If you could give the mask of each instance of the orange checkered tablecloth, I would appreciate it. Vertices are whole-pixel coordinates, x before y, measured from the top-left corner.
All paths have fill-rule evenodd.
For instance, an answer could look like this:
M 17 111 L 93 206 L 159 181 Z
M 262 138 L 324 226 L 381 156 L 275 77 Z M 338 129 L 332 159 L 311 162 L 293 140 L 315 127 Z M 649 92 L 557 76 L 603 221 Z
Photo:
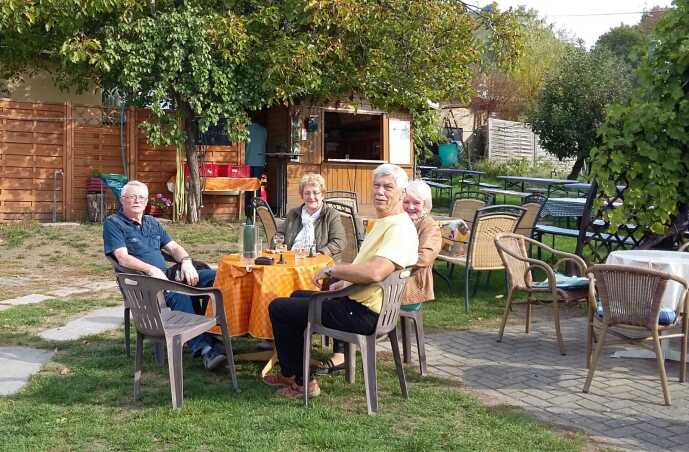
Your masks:
M 223 256 L 219 264 L 214 286 L 220 289 L 223 294 L 224 305 L 231 336 L 238 336 L 248 333 L 257 338 L 272 339 L 272 327 L 268 312 L 268 306 L 272 300 L 278 297 L 286 297 L 296 290 L 318 290 L 311 280 L 315 273 L 333 261 L 329 256 L 319 255 L 311 258 L 307 257 L 297 261 L 296 265 L 277 264 L 266 266 L 252 266 L 249 272 L 236 254 Z M 212 309 L 208 309 L 207 315 L 213 316 Z M 216 333 L 221 333 L 216 326 L 212 331 Z

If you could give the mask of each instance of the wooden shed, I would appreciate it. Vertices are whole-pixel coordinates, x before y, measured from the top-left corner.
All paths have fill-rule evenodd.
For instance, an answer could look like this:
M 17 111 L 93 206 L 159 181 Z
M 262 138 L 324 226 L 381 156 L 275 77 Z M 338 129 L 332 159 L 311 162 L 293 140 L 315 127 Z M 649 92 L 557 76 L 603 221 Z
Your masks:
M 328 190 L 348 190 L 359 194 L 360 208 L 364 214 L 373 212 L 372 187 L 372 171 L 382 163 L 391 163 L 399 165 L 411 176 L 414 162 L 411 123 L 411 115 L 405 112 L 380 110 L 361 100 L 339 101 L 323 104 L 304 103 L 287 107 L 282 106 L 256 113 L 255 120 L 267 128 L 266 163 L 269 201 L 277 215 L 284 215 L 286 210 L 301 204 L 298 188 L 301 177 L 307 173 L 319 173 L 325 178 Z

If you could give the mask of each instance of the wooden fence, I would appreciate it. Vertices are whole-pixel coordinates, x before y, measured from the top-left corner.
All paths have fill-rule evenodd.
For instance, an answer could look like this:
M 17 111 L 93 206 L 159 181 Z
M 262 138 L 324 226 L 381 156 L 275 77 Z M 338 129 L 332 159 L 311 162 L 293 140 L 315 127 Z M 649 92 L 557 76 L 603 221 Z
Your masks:
M 0 222 L 28 219 L 43 221 L 83 221 L 87 218 L 86 195 L 88 180 L 93 172 L 112 173 L 123 173 L 122 151 L 126 158 L 130 179 L 137 179 L 147 184 L 151 193 L 167 193 L 166 182 L 176 171 L 174 147 L 156 147 L 149 144 L 143 131 L 139 126 L 148 116 L 147 110 L 131 108 L 126 109 L 121 141 L 120 119 L 117 111 L 94 106 L 76 105 L 69 102 L 62 104 L 0 100 Z M 238 218 L 239 202 L 238 196 L 214 196 L 203 205 L 202 216 L 219 220 Z M 204 147 L 206 162 L 238 163 L 243 161 L 244 144 Z M 109 211 L 113 211 L 117 205 L 113 195 L 108 190 L 106 202 Z

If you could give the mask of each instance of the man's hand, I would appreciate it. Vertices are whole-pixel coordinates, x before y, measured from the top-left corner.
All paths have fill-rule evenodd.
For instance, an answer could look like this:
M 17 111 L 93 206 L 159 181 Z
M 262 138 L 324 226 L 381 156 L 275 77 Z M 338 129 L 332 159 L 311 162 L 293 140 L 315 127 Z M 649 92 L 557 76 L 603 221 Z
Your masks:
M 351 285 L 351 283 L 347 281 L 341 280 L 335 282 L 330 285 L 328 290 L 333 291 L 337 291 L 345 288 Z
M 199 277 L 198 273 L 193 264 L 191 259 L 186 259 L 182 261 L 180 273 L 181 273 L 181 280 L 186 282 L 189 286 L 196 286 L 198 283 Z
M 165 274 L 160 268 L 153 266 L 152 265 L 148 271 L 146 271 L 146 272 L 148 276 L 151 276 L 159 279 L 166 280 L 168 279 Z
M 322 286 L 322 281 L 327 278 L 329 277 L 325 272 L 325 268 L 320 270 L 313 276 L 312 280 L 313 284 L 319 288 L 323 287 Z

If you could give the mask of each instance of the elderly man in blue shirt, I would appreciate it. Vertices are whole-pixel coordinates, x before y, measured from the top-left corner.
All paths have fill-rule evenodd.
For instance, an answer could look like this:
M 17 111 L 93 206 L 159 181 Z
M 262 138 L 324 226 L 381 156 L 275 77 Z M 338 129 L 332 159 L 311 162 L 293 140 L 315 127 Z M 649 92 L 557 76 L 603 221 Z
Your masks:
M 103 231 L 104 249 L 105 254 L 114 257 L 121 266 L 161 279 L 177 280 L 192 286 L 212 287 L 215 277 L 215 271 L 210 269 L 197 270 L 192 263 L 192 259 L 182 246 L 175 242 L 155 218 L 144 213 L 148 200 L 148 188 L 143 182 L 131 181 L 123 187 L 120 198 L 123 209 L 105 219 Z M 194 356 L 201 356 L 205 368 L 211 370 L 219 366 L 227 357 L 215 348 L 216 341 L 211 335 L 205 333 L 189 341 L 188 344 Z M 167 306 L 174 311 L 194 313 L 192 299 L 186 295 L 175 293 L 168 293 L 165 297 Z M 179 273 L 172 267 L 167 269 L 162 249 L 178 263 Z

